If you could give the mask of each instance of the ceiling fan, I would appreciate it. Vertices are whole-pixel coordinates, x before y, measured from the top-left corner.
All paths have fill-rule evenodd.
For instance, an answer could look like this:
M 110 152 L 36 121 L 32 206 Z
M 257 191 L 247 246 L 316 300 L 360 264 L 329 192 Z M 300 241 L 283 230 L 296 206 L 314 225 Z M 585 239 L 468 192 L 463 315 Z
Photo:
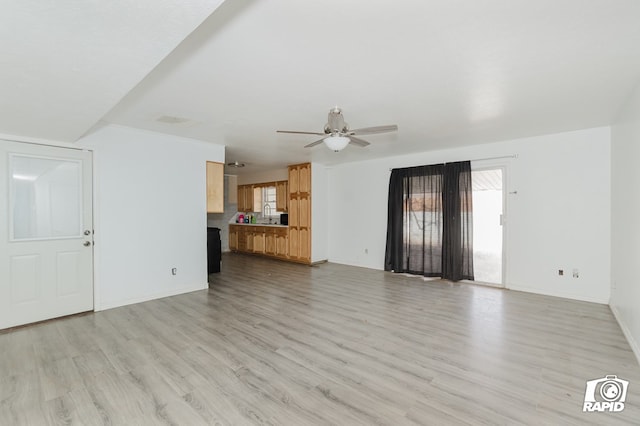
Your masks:
M 277 130 L 278 133 L 302 134 L 317 135 L 323 136 L 323 138 L 303 146 L 306 148 L 310 148 L 324 142 L 327 147 L 333 151 L 337 152 L 343 149 L 350 143 L 354 144 L 361 147 L 365 147 L 371 143 L 355 136 L 392 132 L 398 130 L 398 125 L 388 125 L 355 129 L 351 130 L 345 121 L 340 108 L 336 106 L 329 111 L 327 124 L 325 124 L 323 132 L 290 131 L 282 130 Z

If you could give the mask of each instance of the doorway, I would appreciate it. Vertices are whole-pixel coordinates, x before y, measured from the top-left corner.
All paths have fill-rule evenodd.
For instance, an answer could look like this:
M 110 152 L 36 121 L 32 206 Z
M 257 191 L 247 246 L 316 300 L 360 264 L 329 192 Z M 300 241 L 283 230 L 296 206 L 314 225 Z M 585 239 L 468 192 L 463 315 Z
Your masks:
M 504 286 L 503 277 L 503 206 L 504 202 L 503 185 L 504 170 L 499 168 L 472 170 L 473 233 L 473 256 L 475 281 L 496 286 Z
M 93 310 L 93 252 L 92 165 L 91 152 L 74 149 L 6 141 L 0 141 L 0 161 L 3 166 L 0 170 L 0 211 L 5 212 L 0 220 L 0 329 Z

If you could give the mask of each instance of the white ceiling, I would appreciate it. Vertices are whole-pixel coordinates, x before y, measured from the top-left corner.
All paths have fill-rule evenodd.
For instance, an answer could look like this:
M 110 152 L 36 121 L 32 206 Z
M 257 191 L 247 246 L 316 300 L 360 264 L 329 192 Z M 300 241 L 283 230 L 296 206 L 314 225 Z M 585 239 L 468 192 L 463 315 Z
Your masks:
M 210 14 L 218 7 L 222 0 L 135 0 L 88 1 L 84 0 L 2 0 L 0 4 L 0 106 L 0 134 L 58 141 L 75 141 L 91 128 Z
M 9 80 L 2 80 L 12 96 L 0 99 L 0 132 L 74 140 L 101 118 L 106 122 L 227 144 L 227 160 L 248 163 L 243 174 L 310 160 L 329 164 L 607 125 L 640 79 L 640 2 L 636 0 L 446 0 L 355 1 L 237 0 L 225 2 L 151 71 L 176 43 L 220 2 L 132 2 L 116 1 L 124 12 L 115 13 L 116 7 L 100 6 L 109 19 L 100 22 L 83 8 L 83 16 L 58 12 L 24 20 L 31 43 L 13 40 L 21 48 L 12 54 Z M 330 107 L 340 105 L 351 128 L 398 124 L 398 133 L 362 137 L 373 143 L 367 148 L 351 146 L 336 154 L 321 145 L 308 150 L 302 147 L 318 137 L 276 134 L 276 129 L 322 131 Z M 70 46 L 52 47 L 46 32 L 54 26 L 67 29 Z M 187 119 L 185 123 L 167 123 L 156 121 L 163 116 Z M 40 71 L 32 62 L 43 55 L 47 66 Z M 141 12 L 153 12 L 151 19 Z M 10 101 L 18 104 L 12 111 Z

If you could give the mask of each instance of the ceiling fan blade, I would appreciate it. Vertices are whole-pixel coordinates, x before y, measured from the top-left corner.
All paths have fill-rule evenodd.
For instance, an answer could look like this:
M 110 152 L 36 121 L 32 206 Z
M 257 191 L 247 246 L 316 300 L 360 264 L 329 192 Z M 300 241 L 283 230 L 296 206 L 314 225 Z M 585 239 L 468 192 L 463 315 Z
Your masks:
M 305 148 L 310 148 L 322 143 L 323 143 L 324 138 L 319 140 L 318 140 L 314 142 L 308 144 L 303 147 Z
M 385 125 L 383 126 L 379 126 L 363 128 L 351 130 L 347 133 L 350 135 L 360 135 L 373 134 L 391 132 L 399 130 L 397 125 Z
M 325 133 L 315 132 L 296 131 L 286 131 L 278 130 L 275 132 L 279 133 L 298 134 L 320 135 L 326 135 Z
M 366 141 L 359 138 L 357 138 L 353 136 L 349 136 L 350 142 L 358 146 L 363 147 L 370 145 L 370 143 Z

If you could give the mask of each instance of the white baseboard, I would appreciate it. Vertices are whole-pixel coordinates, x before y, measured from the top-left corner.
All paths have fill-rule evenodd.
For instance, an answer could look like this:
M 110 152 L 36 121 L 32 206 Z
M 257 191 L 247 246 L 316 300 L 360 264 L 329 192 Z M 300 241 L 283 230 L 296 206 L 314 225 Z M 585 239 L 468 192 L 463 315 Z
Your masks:
M 612 305 L 609 305 L 610 308 L 624 335 L 626 338 L 639 364 L 640 364 L 640 346 L 631 333 L 626 324 L 622 319 L 622 317 L 620 313 L 616 307 Z
M 547 291 L 543 289 L 515 285 L 511 284 L 507 284 L 505 288 L 511 290 L 550 296 L 558 297 L 580 301 L 590 302 L 595 303 L 608 305 L 609 301 L 608 298 L 601 298 L 589 296 L 582 295 L 578 295 L 567 293 L 552 291 Z
M 94 309 L 96 312 L 119 307 L 154 300 L 201 290 L 208 288 L 208 282 L 203 285 L 195 285 L 177 288 L 162 292 L 129 299 L 122 300 L 103 303 L 100 303 L 100 306 L 96 305 Z
M 367 264 L 355 260 L 335 258 L 328 258 L 326 262 L 343 265 L 350 266 L 365 268 L 369 269 L 382 271 L 384 270 L 383 263 L 379 265 L 375 265 Z

